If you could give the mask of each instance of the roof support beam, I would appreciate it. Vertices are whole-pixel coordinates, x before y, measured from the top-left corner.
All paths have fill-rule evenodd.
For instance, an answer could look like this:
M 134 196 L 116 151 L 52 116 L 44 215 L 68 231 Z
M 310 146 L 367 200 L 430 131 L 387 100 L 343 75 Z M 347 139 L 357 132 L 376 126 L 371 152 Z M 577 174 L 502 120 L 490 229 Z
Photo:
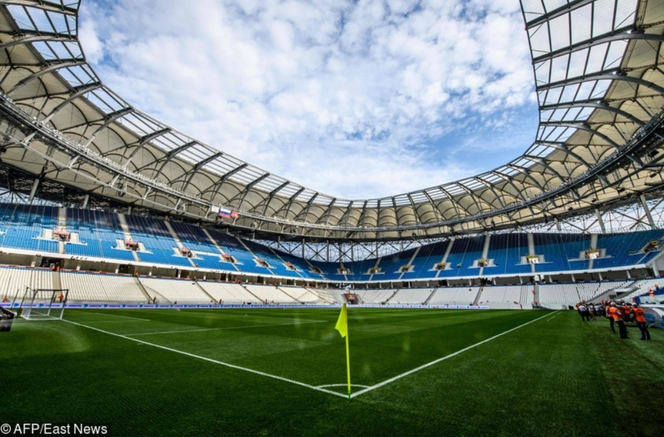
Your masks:
M 526 22 L 526 29 L 528 30 L 538 25 L 542 24 L 571 11 L 575 9 L 580 8 L 588 4 L 593 3 L 594 0 L 573 0 L 565 5 L 541 15 L 534 19 L 530 21 Z
M 311 206 L 316 198 L 317 198 L 319 194 L 317 191 L 307 202 L 305 208 L 298 214 L 292 219 L 296 221 L 299 218 L 304 214 L 304 220 L 302 221 L 306 222 Z
M 66 68 L 71 68 L 71 67 L 87 65 L 86 61 L 70 61 L 68 62 L 64 62 L 52 64 L 48 64 L 43 68 L 26 77 L 20 81 L 10 90 L 5 94 L 11 97 L 14 93 L 33 80 L 51 72 Z
M 275 216 L 277 216 L 280 212 L 285 210 L 285 215 L 281 218 L 289 220 L 288 219 L 288 215 L 290 211 L 290 209 L 295 200 L 305 189 L 306 188 L 302 187 L 300 189 L 289 198 L 288 202 L 283 205 L 279 210 L 275 212 Z
M 623 81 L 646 87 L 660 94 L 664 94 L 664 88 L 649 81 L 643 79 L 630 76 L 626 76 L 621 74 L 615 74 L 607 73 L 605 71 L 598 74 L 589 75 L 550 83 L 545 85 L 541 85 L 536 87 L 537 92 L 567 85 L 579 84 L 593 80 Z
M 3 43 L 5 44 L 0 44 L 0 50 L 5 50 L 18 45 L 30 44 L 30 43 L 47 41 L 50 42 L 75 42 L 76 38 L 70 36 L 54 35 L 45 35 L 41 33 L 29 34 L 24 31 L 23 35 L 14 39 L 14 40 Z
M 106 119 L 103 124 L 100 125 L 93 133 L 88 140 L 84 145 L 84 147 L 88 147 L 94 140 L 98 134 L 100 132 L 118 119 L 127 115 L 134 111 L 132 107 L 127 107 L 112 113 L 107 114 Z
M 501 198 L 496 191 L 494 186 L 492 184 L 478 176 L 477 175 L 474 179 L 486 186 L 494 195 L 494 196 L 502 208 L 506 207 L 505 206 Z
M 254 186 L 271 175 L 270 173 L 265 173 L 245 186 L 242 192 L 241 191 L 242 196 L 239 203 L 238 202 L 237 209 L 238 209 L 242 210 L 242 206 L 244 202 L 247 195 L 253 186 Z M 235 197 L 231 199 L 231 203 L 237 197 L 236 195 Z
M 638 32 L 626 33 L 634 27 L 628 26 L 614 32 L 586 40 L 552 52 L 538 56 L 533 58 L 533 65 L 564 55 L 570 54 L 573 52 L 589 48 L 593 46 L 609 42 L 628 40 L 644 40 L 662 43 L 664 43 L 664 36 L 656 34 Z
M 45 11 L 61 13 L 69 16 L 76 17 L 78 13 L 78 7 L 71 7 L 62 5 L 58 6 L 50 2 L 46 2 L 38 0 L 0 0 L 0 5 L 15 5 L 28 7 L 41 9 Z
M 132 151 L 124 165 L 125 168 L 127 168 L 129 164 L 139 151 L 142 150 L 145 145 L 157 138 L 171 132 L 171 128 L 166 127 L 164 128 L 153 132 L 141 138 L 140 137 L 140 141 L 134 150 Z
M 601 138 L 609 144 L 618 149 L 622 146 L 616 142 L 606 135 L 588 126 L 583 122 L 579 123 L 569 122 L 541 122 L 542 125 L 550 125 L 563 127 L 567 127 L 588 132 Z
M 68 96 L 68 98 L 63 101 L 55 107 L 43 121 L 44 123 L 48 123 L 57 113 L 67 105 L 79 97 L 100 88 L 104 85 L 100 82 L 91 85 L 83 86 L 75 90 L 75 92 Z
M 583 107 L 594 108 L 610 112 L 619 115 L 640 126 L 644 126 L 646 123 L 640 120 L 631 114 L 618 108 L 609 105 L 604 103 L 597 103 L 597 100 L 590 101 L 586 100 L 584 101 L 578 101 L 571 103 L 565 103 L 545 105 L 540 106 L 540 110 L 572 109 L 577 108 L 585 108 Z
M 223 184 L 232 176 L 237 173 L 249 166 L 249 164 L 245 163 L 232 170 L 222 176 L 219 181 L 215 186 L 212 196 L 210 197 L 210 201 L 214 203 L 214 199 L 219 193 Z
M 581 162 L 588 170 L 592 165 L 579 155 L 571 150 L 569 148 L 567 145 L 559 142 L 549 141 L 537 141 L 538 144 L 547 145 L 545 146 L 551 147 L 564 152 L 569 155 L 572 156 Z
M 279 191 L 284 188 L 291 183 L 287 180 L 280 185 L 269 193 L 267 197 L 261 202 L 264 203 L 264 207 L 262 215 L 265 216 L 272 200 Z M 259 205 L 257 207 L 261 205 L 259 203 Z
M 201 161 L 196 164 L 190 172 L 186 181 L 182 189 L 183 192 L 186 192 L 187 189 L 195 176 L 203 166 L 224 155 L 224 152 L 218 152 Z

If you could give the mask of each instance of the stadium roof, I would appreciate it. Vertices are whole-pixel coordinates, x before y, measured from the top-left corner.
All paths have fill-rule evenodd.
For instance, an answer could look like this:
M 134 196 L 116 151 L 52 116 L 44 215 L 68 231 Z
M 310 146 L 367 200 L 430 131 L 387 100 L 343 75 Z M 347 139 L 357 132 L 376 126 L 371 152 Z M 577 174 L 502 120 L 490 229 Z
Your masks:
M 664 100 L 661 47 L 664 40 L 664 1 L 610 0 L 522 0 L 522 11 L 531 49 L 540 120 L 535 142 L 518 158 L 483 174 L 450 183 L 376 199 L 344 199 L 331 196 L 270 173 L 191 137 L 134 108 L 105 85 L 86 61 L 78 36 L 78 1 L 4 0 L 0 2 L 0 92 L 0 131 L 4 133 L 2 164 L 91 193 L 154 210 L 213 221 L 217 219 L 216 206 L 240 212 L 232 227 L 274 236 L 337 240 L 393 239 L 456 234 L 526 225 L 635 202 L 642 196 L 660 195 L 662 176 L 661 128 Z

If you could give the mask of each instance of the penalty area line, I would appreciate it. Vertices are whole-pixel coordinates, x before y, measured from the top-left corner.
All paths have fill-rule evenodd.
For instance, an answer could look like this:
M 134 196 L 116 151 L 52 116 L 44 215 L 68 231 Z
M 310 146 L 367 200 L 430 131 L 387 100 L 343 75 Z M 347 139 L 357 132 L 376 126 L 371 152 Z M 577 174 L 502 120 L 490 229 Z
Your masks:
M 112 317 L 120 318 L 137 320 L 144 321 L 151 321 L 150 319 L 142 318 L 127 316 L 112 314 L 107 314 L 98 312 L 90 311 L 89 312 L 89 313 Z
M 217 331 L 224 330 L 230 330 L 245 329 L 265 327 L 286 326 L 299 326 L 303 324 L 324 323 L 328 321 L 306 321 L 308 322 L 293 323 L 271 324 L 258 325 L 238 326 L 233 327 L 213 328 L 192 329 L 186 330 L 176 330 L 156 332 L 151 332 L 128 334 L 124 334 L 128 336 L 161 335 L 170 334 L 175 334 L 191 332 Z
M 184 355 L 193 358 L 230 368 L 247 372 L 274 379 L 289 383 L 321 392 L 345 398 L 349 397 L 343 394 L 297 381 L 282 377 L 247 368 L 216 360 L 202 356 L 156 344 L 119 334 L 107 331 L 68 320 L 62 318 L 61 321 L 120 338 L 142 344 Z
M 430 362 L 411 370 L 401 374 L 370 387 L 364 389 L 352 394 L 352 398 L 356 397 L 396 381 L 400 379 L 422 370 L 446 360 L 481 345 L 514 331 L 544 318 L 549 317 L 553 314 L 557 315 L 559 313 L 555 312 L 545 315 L 508 330 L 482 341 L 443 357 Z

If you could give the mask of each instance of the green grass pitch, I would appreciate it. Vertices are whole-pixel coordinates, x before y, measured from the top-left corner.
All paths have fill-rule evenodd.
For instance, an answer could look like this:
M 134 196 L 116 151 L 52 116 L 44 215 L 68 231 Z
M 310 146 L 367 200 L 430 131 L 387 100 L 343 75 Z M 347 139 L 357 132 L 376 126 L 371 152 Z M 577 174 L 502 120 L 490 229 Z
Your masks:
M 631 340 L 620 341 L 604 320 L 582 323 L 575 311 L 429 310 L 349 308 L 349 331 L 353 398 L 347 398 L 345 342 L 334 328 L 339 309 L 120 310 L 67 310 L 64 321 L 15 321 L 11 332 L 0 333 L 0 423 L 72 423 L 111 424 L 112 435 L 383 436 L 424 435 L 583 436 L 662 435 L 664 422 L 658 413 L 664 392 L 664 334 L 652 329 L 653 342 L 640 342 L 637 328 L 630 327 Z

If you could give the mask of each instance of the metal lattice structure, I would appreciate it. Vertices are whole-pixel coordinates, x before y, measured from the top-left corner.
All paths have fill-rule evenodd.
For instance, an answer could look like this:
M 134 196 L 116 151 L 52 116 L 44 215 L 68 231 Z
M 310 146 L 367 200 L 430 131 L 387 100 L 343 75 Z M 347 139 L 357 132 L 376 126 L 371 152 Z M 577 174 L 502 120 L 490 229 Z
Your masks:
M 175 214 L 202 222 L 216 222 L 212 206 L 225 206 L 241 213 L 231 226 L 233 231 L 271 240 L 358 242 L 422 239 L 559 222 L 574 216 L 596 215 L 626 207 L 647 208 L 648 202 L 662 197 L 664 79 L 661 50 L 664 39 L 664 0 L 522 0 L 521 5 L 532 54 L 536 90 L 539 101 L 540 123 L 534 143 L 520 157 L 493 170 L 469 178 L 416 191 L 375 199 L 340 199 L 272 174 L 190 137 L 136 109 L 106 86 L 86 61 L 78 36 L 78 1 L 1 0 L 0 5 L 0 129 L 3 138 L 0 158 L 4 167 L 35 176 L 30 201 L 43 181 L 55 181 L 80 193 L 164 215 Z

